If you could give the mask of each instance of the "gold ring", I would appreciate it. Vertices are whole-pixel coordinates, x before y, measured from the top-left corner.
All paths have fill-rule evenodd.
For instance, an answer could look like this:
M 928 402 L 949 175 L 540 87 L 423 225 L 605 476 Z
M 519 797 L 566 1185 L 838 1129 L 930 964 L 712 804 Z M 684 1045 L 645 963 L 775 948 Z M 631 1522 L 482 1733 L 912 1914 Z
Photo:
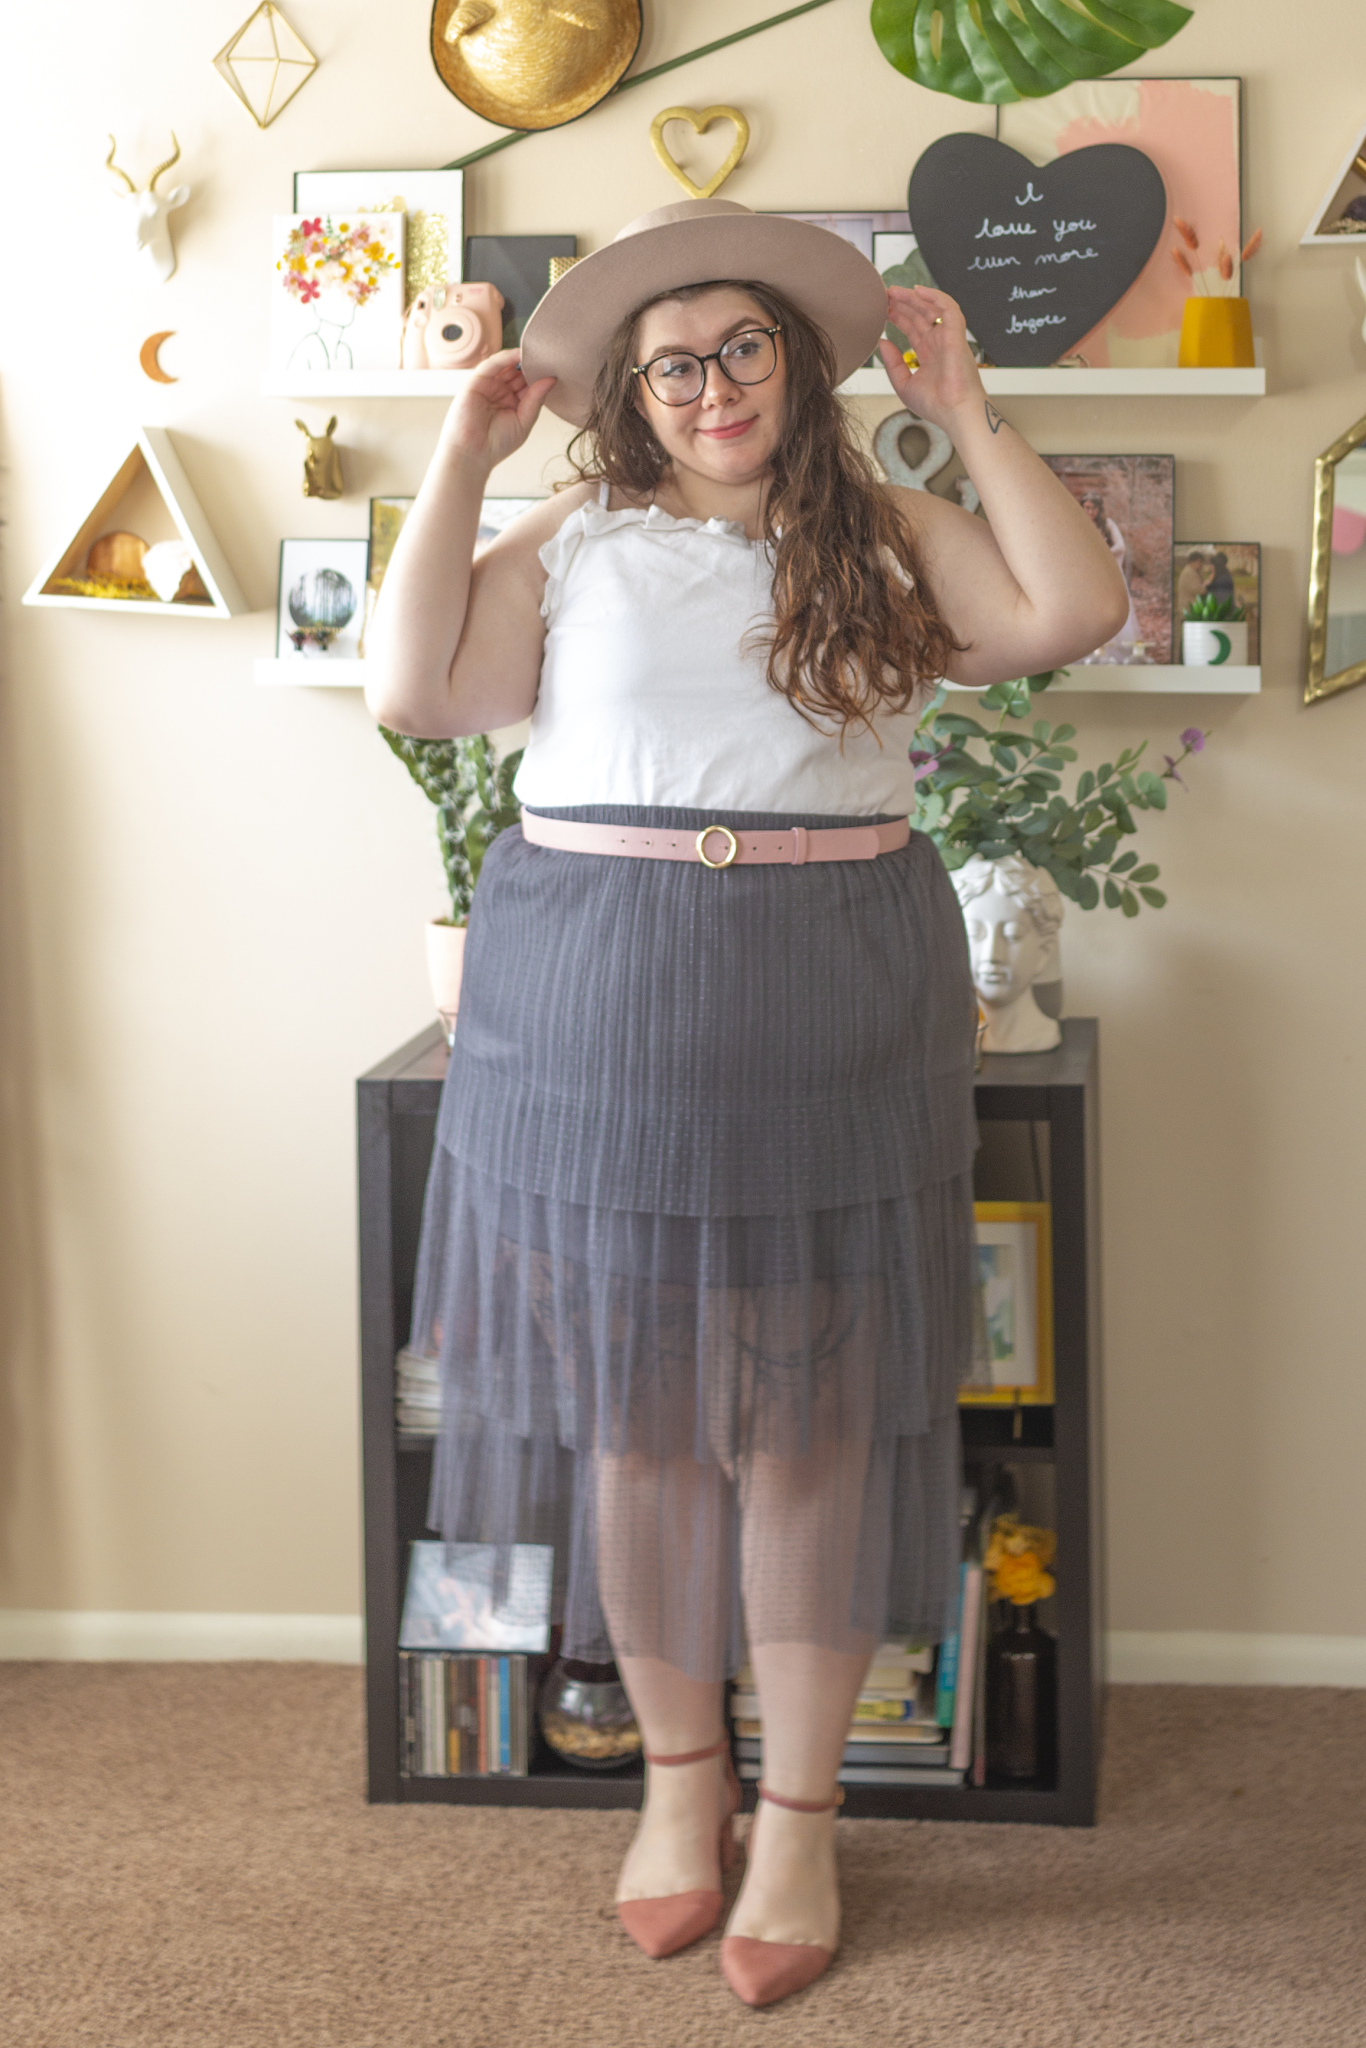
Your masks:
M 738 840 L 730 829 L 718 824 L 712 824 L 698 833 L 695 844 L 699 860 L 710 869 L 723 869 L 734 863 L 738 854 Z M 705 842 L 713 834 L 720 834 L 728 843 L 728 850 L 721 860 L 712 860 L 706 852 Z
M 931 324 L 935 326 L 943 324 L 942 320 L 942 316 L 935 316 L 935 317 Z

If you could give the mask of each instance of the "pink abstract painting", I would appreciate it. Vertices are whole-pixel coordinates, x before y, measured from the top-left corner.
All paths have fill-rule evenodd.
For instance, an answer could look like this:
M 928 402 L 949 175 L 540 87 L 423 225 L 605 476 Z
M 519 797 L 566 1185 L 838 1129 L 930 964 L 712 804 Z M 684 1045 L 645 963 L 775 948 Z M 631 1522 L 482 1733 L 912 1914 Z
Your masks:
M 1092 367 L 1176 367 L 1182 312 L 1192 282 L 1173 261 L 1174 217 L 1192 226 L 1200 246 L 1189 259 L 1196 270 L 1215 267 L 1220 240 L 1234 259 L 1233 292 L 1241 291 L 1240 80 L 1236 78 L 1190 79 L 1110 78 L 1079 83 L 1047 98 L 1002 106 L 998 110 L 998 138 L 1040 166 L 1095 143 L 1124 143 L 1141 150 L 1156 164 L 1167 190 L 1168 208 L 1164 232 L 1139 277 L 1111 312 L 1078 345 Z

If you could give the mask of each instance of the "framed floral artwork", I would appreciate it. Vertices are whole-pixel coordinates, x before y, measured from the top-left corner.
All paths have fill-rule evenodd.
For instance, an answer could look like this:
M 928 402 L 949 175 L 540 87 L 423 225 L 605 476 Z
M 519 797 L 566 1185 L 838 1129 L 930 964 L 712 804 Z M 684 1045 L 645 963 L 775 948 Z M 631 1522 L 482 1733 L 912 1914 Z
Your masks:
M 464 242 L 463 170 L 308 171 L 294 173 L 294 209 L 300 214 L 399 213 L 405 217 L 404 278 L 403 298 L 405 309 L 422 290 L 462 279 Z
M 362 214 L 321 212 L 274 217 L 271 342 L 275 370 L 335 371 L 396 369 L 400 366 L 403 311 L 403 261 L 405 216 L 401 213 Z

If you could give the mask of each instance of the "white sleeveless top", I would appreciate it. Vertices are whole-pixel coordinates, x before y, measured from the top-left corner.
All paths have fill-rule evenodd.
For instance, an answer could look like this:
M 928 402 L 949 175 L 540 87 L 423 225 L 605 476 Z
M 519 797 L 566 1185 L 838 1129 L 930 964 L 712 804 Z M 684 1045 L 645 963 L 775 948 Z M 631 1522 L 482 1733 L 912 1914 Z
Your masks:
M 813 728 L 766 680 L 764 652 L 745 649 L 746 634 L 771 620 L 771 568 L 762 543 L 749 541 L 740 523 L 674 518 L 655 507 L 612 510 L 591 502 L 577 509 L 539 553 L 548 577 L 542 608 L 547 627 L 540 686 L 514 794 L 530 809 L 599 804 L 690 808 L 718 812 L 788 812 L 832 816 L 909 815 L 915 808 L 915 782 L 908 755 L 918 715 L 916 706 L 876 718 L 876 733 L 824 731 Z

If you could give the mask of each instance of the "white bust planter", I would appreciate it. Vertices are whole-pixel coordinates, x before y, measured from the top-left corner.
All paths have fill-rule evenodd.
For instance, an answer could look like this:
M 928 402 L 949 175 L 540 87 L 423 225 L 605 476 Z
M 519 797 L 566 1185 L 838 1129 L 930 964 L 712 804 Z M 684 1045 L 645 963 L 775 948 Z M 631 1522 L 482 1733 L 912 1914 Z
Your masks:
M 987 1020 L 982 1050 L 993 1053 L 1030 1053 L 1055 1049 L 1062 1037 L 1059 1021 L 1040 1010 L 1032 992 L 1035 981 L 1055 981 L 1059 972 L 1056 937 L 1063 918 L 1064 902 L 1051 876 L 1014 855 L 992 861 L 976 855 L 950 876 L 964 913 L 975 989 Z
M 1182 626 L 1182 662 L 1188 666 L 1246 666 L 1248 659 L 1248 623 L 1244 621 L 1187 621 Z

